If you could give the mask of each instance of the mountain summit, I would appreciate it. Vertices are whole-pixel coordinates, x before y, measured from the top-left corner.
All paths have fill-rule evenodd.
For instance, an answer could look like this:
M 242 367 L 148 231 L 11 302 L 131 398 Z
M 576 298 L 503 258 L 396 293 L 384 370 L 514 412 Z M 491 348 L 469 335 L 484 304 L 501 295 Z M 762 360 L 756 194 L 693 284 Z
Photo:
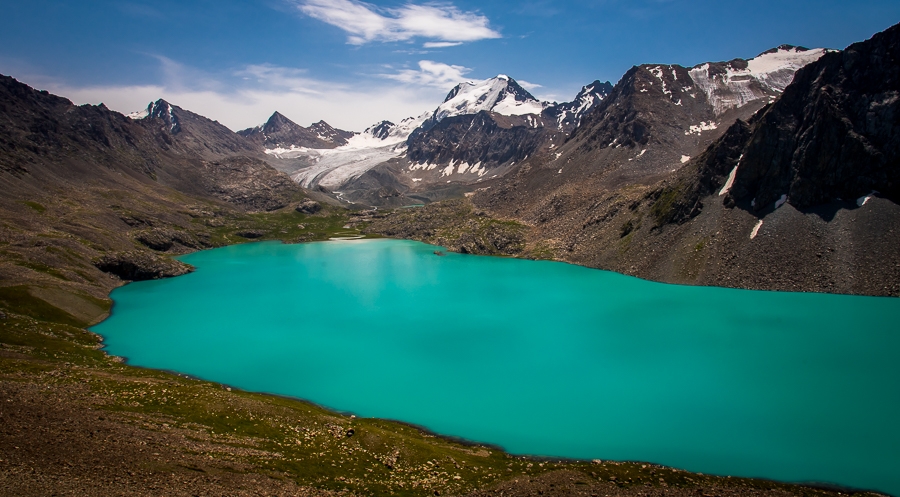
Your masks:
M 320 121 L 307 128 L 297 124 L 278 112 L 274 112 L 270 118 L 263 125 L 238 131 L 238 134 L 263 145 L 264 149 L 288 149 L 303 148 L 326 149 L 334 148 L 347 144 L 347 139 L 353 136 L 352 132 L 345 131 L 334 128 L 324 121 Z
M 508 116 L 531 114 L 540 114 L 545 106 L 512 78 L 502 74 L 483 81 L 472 81 L 461 83 L 452 89 L 443 102 L 434 112 L 433 119 L 435 123 L 452 116 L 476 114 L 481 111 L 489 111 Z

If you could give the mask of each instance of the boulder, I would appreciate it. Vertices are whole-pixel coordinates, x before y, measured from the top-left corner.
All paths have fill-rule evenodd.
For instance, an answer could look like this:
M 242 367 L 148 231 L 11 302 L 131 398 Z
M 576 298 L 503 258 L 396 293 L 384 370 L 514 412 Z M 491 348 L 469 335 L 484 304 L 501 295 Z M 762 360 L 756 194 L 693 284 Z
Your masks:
M 251 239 L 255 239 L 260 238 L 265 235 L 265 232 L 260 230 L 244 230 L 236 233 L 236 235 L 244 238 Z
M 318 202 L 311 200 L 307 199 L 300 203 L 295 209 L 298 212 L 305 214 L 315 214 L 321 210 L 321 206 Z
M 151 253 L 140 251 L 126 251 L 102 256 L 94 262 L 95 267 L 106 273 L 112 274 L 124 280 L 138 281 L 158 279 L 186 274 L 195 270 L 192 266 L 176 260 L 157 256 Z

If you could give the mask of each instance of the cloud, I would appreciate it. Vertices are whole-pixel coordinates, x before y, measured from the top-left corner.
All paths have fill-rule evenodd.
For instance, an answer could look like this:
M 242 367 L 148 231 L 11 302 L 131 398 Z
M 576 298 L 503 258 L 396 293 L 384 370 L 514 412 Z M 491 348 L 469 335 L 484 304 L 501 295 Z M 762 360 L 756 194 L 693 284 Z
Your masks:
M 444 89 L 449 89 L 465 79 L 465 75 L 472 70 L 463 66 L 452 65 L 426 60 L 422 60 L 418 62 L 419 70 L 406 69 L 393 74 L 379 74 L 378 76 L 389 79 L 395 80 L 410 85 L 414 85 L 432 87 Z
M 516 80 L 523 88 L 530 91 L 538 88 L 542 88 L 543 86 L 539 84 L 536 84 L 532 83 L 522 80 Z
M 502 37 L 499 33 L 489 27 L 489 20 L 484 16 L 471 12 L 464 12 L 451 5 L 438 4 L 424 5 L 406 4 L 398 8 L 381 8 L 356 0 L 295 0 L 298 9 L 306 15 L 342 29 L 348 33 L 348 44 L 359 45 L 377 41 L 385 42 L 406 41 L 416 38 L 427 38 L 447 42 L 461 43 Z
M 254 83 L 256 87 L 268 89 L 278 89 L 315 95 L 321 95 L 324 89 L 322 82 L 308 77 L 306 69 L 288 68 L 267 64 L 249 65 L 242 69 L 235 71 L 235 75 L 242 78 L 245 82 Z
M 341 129 L 359 131 L 382 120 L 397 122 L 407 117 L 419 115 L 436 107 L 445 95 L 445 91 L 427 85 L 411 86 L 398 85 L 373 76 L 363 84 L 349 84 L 314 78 L 307 70 L 266 64 L 244 66 L 227 73 L 212 75 L 162 57 L 156 57 L 160 64 L 161 82 L 157 84 L 137 85 L 74 85 L 33 72 L 21 81 L 72 100 L 75 104 L 105 104 L 110 108 L 125 114 L 146 108 L 149 102 L 162 98 L 185 109 L 218 121 L 235 131 L 255 126 L 266 121 L 275 110 L 304 126 L 322 119 Z M 446 66 L 445 78 L 467 69 L 455 66 Z M 442 73 L 437 69 L 434 77 Z
M 463 44 L 463 42 L 427 42 L 423 44 L 423 48 L 440 48 L 458 46 Z

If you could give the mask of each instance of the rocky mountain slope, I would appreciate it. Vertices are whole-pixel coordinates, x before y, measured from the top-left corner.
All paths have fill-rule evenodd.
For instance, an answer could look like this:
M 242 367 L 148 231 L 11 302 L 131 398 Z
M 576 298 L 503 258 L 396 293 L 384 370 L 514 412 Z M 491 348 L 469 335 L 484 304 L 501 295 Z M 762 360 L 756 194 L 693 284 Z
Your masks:
M 130 118 L 101 106 L 74 106 L 70 101 L 22 84 L 4 75 L 0 79 L 0 184 L 4 193 L 0 201 L 3 216 L 0 231 L 0 278 L 28 294 L 59 286 L 88 299 L 68 298 L 76 309 L 91 298 L 101 298 L 121 280 L 103 274 L 147 278 L 183 273 L 186 267 L 159 254 L 204 248 L 214 243 L 213 225 L 227 226 L 225 219 L 243 217 L 248 212 L 277 210 L 305 197 L 300 187 L 261 160 L 253 145 L 219 124 L 160 100 L 150 105 L 144 115 Z M 68 267 L 63 273 L 50 269 Z
M 693 68 L 642 66 L 631 69 L 599 108 L 585 119 L 557 156 L 529 161 L 499 185 L 474 196 L 475 205 L 498 216 L 522 220 L 534 226 L 534 240 L 542 240 L 547 251 L 562 259 L 663 281 L 786 290 L 804 290 L 881 295 L 900 295 L 900 207 L 896 204 L 898 164 L 898 38 L 900 30 L 897 26 L 842 51 L 824 54 L 799 71 L 776 99 L 787 74 L 767 62 L 798 56 L 801 62 L 816 55 L 793 47 L 781 47 L 746 63 L 733 61 L 722 66 L 706 65 Z M 707 81 L 735 82 L 739 91 L 724 92 L 709 85 Z M 744 107 L 728 108 L 755 95 Z M 707 136 L 716 140 L 704 147 Z M 710 78 L 696 77 L 698 70 Z
M 256 147 L 220 123 L 186 110 L 160 99 L 155 102 L 151 102 L 145 110 L 128 116 L 142 127 L 152 131 L 166 143 L 161 147 L 165 153 L 170 151 L 183 156 L 191 155 L 208 159 L 214 159 L 239 155 L 251 157 L 262 157 Z M 156 153 L 154 149 L 141 150 L 145 154 Z

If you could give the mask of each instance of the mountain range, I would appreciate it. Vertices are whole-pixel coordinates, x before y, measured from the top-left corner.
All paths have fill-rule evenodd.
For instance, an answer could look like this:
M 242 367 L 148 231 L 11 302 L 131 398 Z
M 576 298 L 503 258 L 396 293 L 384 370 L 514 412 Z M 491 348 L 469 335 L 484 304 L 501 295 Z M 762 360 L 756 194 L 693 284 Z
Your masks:
M 892 206 L 896 206 L 896 66 L 896 27 L 843 51 L 781 45 L 752 58 L 690 66 L 647 64 L 633 67 L 614 85 L 597 81 L 588 84 L 568 103 L 541 102 L 508 75 L 460 83 L 432 110 L 396 123 L 381 121 L 358 133 L 337 129 L 322 121 L 303 127 L 276 111 L 265 124 L 235 133 L 220 124 L 160 99 L 127 117 L 101 106 L 80 106 L 3 77 L 4 120 L 0 164 L 13 192 L 65 186 L 68 177 L 121 189 L 124 176 L 141 188 L 164 189 L 220 200 L 245 210 L 277 210 L 304 196 L 344 205 L 387 207 L 422 204 L 465 195 L 487 215 L 527 225 L 531 249 L 546 256 L 666 281 L 772 288 L 883 294 L 899 293 L 897 267 L 877 268 L 866 253 L 894 239 Z M 789 251 L 765 246 L 758 238 L 815 232 L 831 242 L 809 243 L 809 249 Z M 871 210 L 885 210 L 885 220 L 854 235 L 860 245 L 833 234 L 869 225 L 857 217 Z M 784 235 L 769 216 L 785 216 L 792 211 L 805 221 L 784 221 Z M 773 276 L 770 270 L 790 264 L 792 276 Z M 896 259 L 896 250 L 884 248 L 886 261 Z M 723 228 L 732 224 L 747 232 L 741 235 Z M 769 268 L 761 273 L 748 270 L 753 265 Z
M 269 156 L 268 162 L 305 187 L 340 191 L 340 199 L 372 205 L 393 206 L 431 201 L 457 195 L 468 186 L 502 177 L 526 160 L 537 155 L 557 154 L 560 146 L 582 127 L 585 116 L 604 114 L 607 141 L 624 147 L 642 138 L 655 114 L 665 113 L 659 124 L 653 124 L 655 137 L 640 159 L 641 167 L 626 177 L 642 177 L 665 172 L 703 149 L 731 122 L 751 115 L 782 92 L 797 69 L 822 56 L 826 51 L 783 45 L 749 60 L 704 63 L 691 68 L 663 65 L 641 65 L 626 74 L 617 86 L 596 81 L 584 86 L 572 101 L 560 103 L 540 102 L 512 78 L 502 75 L 482 81 L 463 82 L 453 88 L 437 108 L 396 124 L 384 120 L 357 134 L 335 129 L 322 121 L 305 129 L 276 112 L 265 124 L 239 132 Z M 600 106 L 608 112 L 592 112 Z M 634 92 L 648 94 L 635 98 Z

